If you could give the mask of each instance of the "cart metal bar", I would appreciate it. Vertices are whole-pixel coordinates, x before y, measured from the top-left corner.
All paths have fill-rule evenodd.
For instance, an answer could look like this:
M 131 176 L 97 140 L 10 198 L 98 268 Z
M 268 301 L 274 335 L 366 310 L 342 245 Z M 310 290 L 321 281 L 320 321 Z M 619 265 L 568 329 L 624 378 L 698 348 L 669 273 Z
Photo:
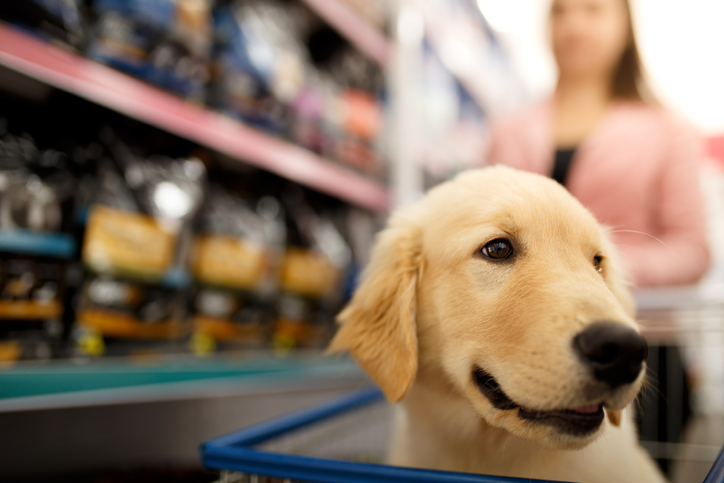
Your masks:
M 703 483 L 724 483 L 724 450 L 723 448 L 717 459 L 714 463 Z
M 530 483 L 534 481 L 540 483 L 561 483 L 548 480 L 536 480 L 458 473 L 351 462 L 263 452 L 245 448 L 230 448 L 208 443 L 204 450 L 203 463 L 208 468 L 239 471 L 245 473 L 290 479 L 296 481 L 312 481 L 320 483 L 399 483 L 403 482 L 434 483 Z
M 253 446 L 315 423 L 382 400 L 384 396 L 379 389 L 372 387 L 306 410 L 203 443 L 201 449 L 203 463 L 207 468 L 236 471 L 302 481 L 313 481 L 321 483 L 393 483 L 414 481 L 424 483 L 442 482 L 461 483 L 530 483 L 530 479 L 511 478 L 396 467 L 390 466 L 275 453 L 256 450 Z M 554 483 L 549 480 L 535 480 L 544 483 Z
M 253 446 L 278 436 L 336 415 L 383 399 L 384 397 L 381 391 L 375 387 L 370 387 L 349 395 L 344 396 L 321 405 L 317 406 L 274 420 L 254 426 L 241 431 L 217 438 L 202 444 L 202 449 L 210 446 L 227 447 L 231 446 L 238 447 Z

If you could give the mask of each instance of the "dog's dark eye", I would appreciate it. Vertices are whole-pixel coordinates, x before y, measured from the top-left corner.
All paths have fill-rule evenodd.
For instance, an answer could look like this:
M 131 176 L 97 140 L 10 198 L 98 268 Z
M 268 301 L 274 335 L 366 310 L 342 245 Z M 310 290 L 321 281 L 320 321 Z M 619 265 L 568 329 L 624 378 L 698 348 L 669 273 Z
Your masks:
M 601 265 L 603 258 L 603 257 L 599 255 L 595 255 L 597 256 L 594 256 L 593 261 L 594 266 L 598 272 L 602 272 L 602 268 L 603 269 Z
M 497 239 L 489 242 L 481 249 L 481 253 L 486 257 L 495 260 L 507 259 L 513 255 L 513 248 L 510 242 L 504 239 Z

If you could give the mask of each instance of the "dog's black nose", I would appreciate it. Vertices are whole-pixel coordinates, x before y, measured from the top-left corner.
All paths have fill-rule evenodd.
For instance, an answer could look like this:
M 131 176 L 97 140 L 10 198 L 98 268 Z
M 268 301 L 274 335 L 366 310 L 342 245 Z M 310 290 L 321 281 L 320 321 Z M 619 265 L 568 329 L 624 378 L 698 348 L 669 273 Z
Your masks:
M 615 387 L 632 382 L 638 377 L 648 353 L 648 346 L 646 340 L 636 331 L 620 324 L 609 322 L 598 322 L 588 327 L 574 338 L 573 344 L 575 349 L 586 363 L 592 369 L 596 379 L 608 383 L 611 387 Z

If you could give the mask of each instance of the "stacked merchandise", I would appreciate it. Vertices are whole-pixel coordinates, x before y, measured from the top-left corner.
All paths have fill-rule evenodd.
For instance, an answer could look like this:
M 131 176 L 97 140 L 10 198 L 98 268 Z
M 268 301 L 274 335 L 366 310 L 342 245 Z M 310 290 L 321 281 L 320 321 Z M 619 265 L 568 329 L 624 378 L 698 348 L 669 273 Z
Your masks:
M 191 259 L 192 272 L 196 283 L 191 306 L 193 333 L 190 343 L 191 350 L 198 355 L 206 355 L 221 349 L 258 349 L 268 347 L 274 313 L 274 304 L 277 293 L 277 276 L 280 257 L 286 243 L 286 233 L 282 207 L 277 199 L 267 195 L 255 202 L 227 191 L 221 185 L 211 187 L 209 197 L 202 213 Z
M 304 56 L 303 47 L 297 40 L 308 16 L 299 3 L 232 0 L 219 5 L 215 12 L 215 66 L 212 86 L 213 104 L 225 112 L 250 124 L 281 136 L 286 135 L 289 128 L 290 104 L 304 82 Z
M 200 215 L 191 262 L 195 285 L 190 307 L 193 331 L 189 346 L 196 355 L 205 355 L 220 350 L 263 349 L 273 348 L 278 354 L 301 348 L 321 348 L 325 346 L 333 329 L 333 319 L 347 290 L 345 285 L 351 265 L 349 245 L 335 222 L 349 208 L 330 208 L 339 204 L 326 199 L 320 204 L 328 208 L 323 212 L 313 209 L 307 198 L 315 196 L 299 188 L 265 182 L 254 175 L 248 174 L 238 179 L 227 175 L 224 181 L 211 186 L 207 201 Z
M 342 234 L 341 223 L 337 222 L 339 212 L 316 210 L 305 200 L 300 191 L 291 191 L 286 198 L 288 217 L 289 242 L 282 259 L 279 280 L 278 316 L 275 322 L 272 344 L 275 350 L 283 352 L 296 348 L 320 348 L 325 346 L 334 330 L 333 318 L 345 293 L 345 275 L 350 271 L 352 259 L 349 245 Z
M 66 274 L 75 250 L 75 242 L 68 232 L 75 181 L 71 160 L 66 153 L 53 149 L 40 149 L 34 138 L 21 128 L 16 130 L 4 117 L 0 117 L 0 362 L 11 362 L 23 359 L 46 359 L 61 354 L 63 337 L 68 332 L 69 322 L 65 312 L 66 300 Z
M 294 133 L 293 140 L 305 145 L 304 126 L 320 126 L 321 154 L 331 159 L 335 159 L 363 173 L 379 178 L 384 176 L 384 167 L 374 148 L 381 131 L 382 117 L 381 101 L 376 97 L 383 91 L 383 80 L 381 72 L 372 62 L 350 46 L 336 31 L 324 25 L 318 25 L 308 33 L 305 43 L 313 64 L 306 74 L 309 79 L 295 104 L 297 109 L 295 119 L 303 129 Z M 316 104 L 320 108 L 318 116 L 310 116 L 314 112 L 310 107 Z
M 16 25 L 21 28 L 30 30 L 51 41 L 72 49 L 83 50 L 86 40 L 87 18 L 83 0 L 25 0 L 23 1 L 8 1 L 0 2 L 0 17 Z
M 98 167 L 95 196 L 88 216 L 82 250 L 82 259 L 88 273 L 82 289 L 77 316 L 78 326 L 75 337 L 80 355 L 121 354 L 167 351 L 177 351 L 188 331 L 185 324 L 184 302 L 188 279 L 184 269 L 191 238 L 191 223 L 203 201 L 206 175 L 204 164 L 193 156 L 175 158 L 159 155 L 145 156 L 142 150 L 130 149 L 111 129 L 104 129 L 102 133 L 106 154 Z
M 222 160 L 175 138 L 109 117 L 116 128 L 103 127 L 96 135 L 92 127 L 102 110 L 85 110 L 82 103 L 75 107 L 86 123 L 60 125 L 72 98 L 65 96 L 65 103 L 45 105 L 46 120 L 38 122 L 38 112 L 24 104 L 11 115 L 35 126 L 39 144 L 22 129 L 13 134 L 0 122 L 0 151 L 0 358 L 7 361 L 56 357 L 188 353 L 204 355 L 220 351 L 274 348 L 280 354 L 293 349 L 325 347 L 333 328 L 333 317 L 349 294 L 355 271 L 363 262 L 351 255 L 369 250 L 349 245 L 372 237 L 374 222 L 370 214 L 248 167 L 241 175 L 220 163 L 209 183 L 206 165 Z M 62 150 L 37 147 L 41 144 L 63 146 Z
M 89 57 L 130 73 L 194 101 L 201 102 L 205 101 L 205 87 L 208 80 L 212 37 L 211 24 L 211 0 L 93 0 L 92 5 L 94 24 L 88 50 Z
M 323 24 L 299 2 L 279 0 L 231 0 L 220 5 L 215 14 L 216 64 L 213 86 L 214 104 L 222 110 L 246 122 L 281 136 L 287 137 L 312 151 L 338 161 L 368 175 L 380 178 L 384 173 L 383 166 L 373 147 L 380 131 L 382 115 L 378 94 L 382 91 L 383 79 L 379 68 L 352 47 L 333 30 Z
M 221 157 L 49 88 L 36 99 L 15 109 L 8 116 L 19 128 L 0 120 L 0 360 L 191 352 L 202 355 L 224 350 L 322 348 L 333 330 L 333 317 L 350 291 L 360 261 L 350 233 L 364 225 L 363 234 L 370 239 L 374 223 L 371 215 L 264 173 L 269 184 L 253 187 L 258 171 L 246 171 L 241 190 L 231 182 L 225 167 L 210 179 L 206 168 Z M 232 116 L 375 178 L 384 175 L 383 165 L 374 148 L 381 124 L 382 72 L 297 1 L 269 0 L 33 0 L 0 4 L 1 19 L 197 102 L 208 103 Z
M 90 58 L 121 70 L 197 103 L 204 103 L 246 123 L 292 142 L 373 178 L 384 179 L 386 169 L 377 149 L 382 128 L 382 102 L 384 81 L 381 69 L 325 24 L 299 0 L 94 0 L 86 4 L 80 0 L 33 0 L 26 2 L 0 2 L 0 18 L 87 53 Z M 377 2 L 353 3 L 349 6 L 379 24 L 382 10 Z

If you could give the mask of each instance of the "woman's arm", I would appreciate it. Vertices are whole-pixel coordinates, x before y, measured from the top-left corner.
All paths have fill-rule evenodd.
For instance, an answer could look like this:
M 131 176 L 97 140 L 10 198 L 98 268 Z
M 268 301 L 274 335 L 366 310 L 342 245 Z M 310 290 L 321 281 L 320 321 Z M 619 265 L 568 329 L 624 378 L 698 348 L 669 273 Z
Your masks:
M 707 269 L 710 261 L 704 203 L 700 182 L 701 163 L 704 158 L 703 141 L 691 126 L 682 122 L 673 122 L 668 133 L 668 145 L 660 177 L 657 207 L 658 239 L 637 237 L 636 243 L 620 245 L 620 250 L 628 264 L 630 273 L 637 286 L 677 285 L 694 283 L 699 280 Z

